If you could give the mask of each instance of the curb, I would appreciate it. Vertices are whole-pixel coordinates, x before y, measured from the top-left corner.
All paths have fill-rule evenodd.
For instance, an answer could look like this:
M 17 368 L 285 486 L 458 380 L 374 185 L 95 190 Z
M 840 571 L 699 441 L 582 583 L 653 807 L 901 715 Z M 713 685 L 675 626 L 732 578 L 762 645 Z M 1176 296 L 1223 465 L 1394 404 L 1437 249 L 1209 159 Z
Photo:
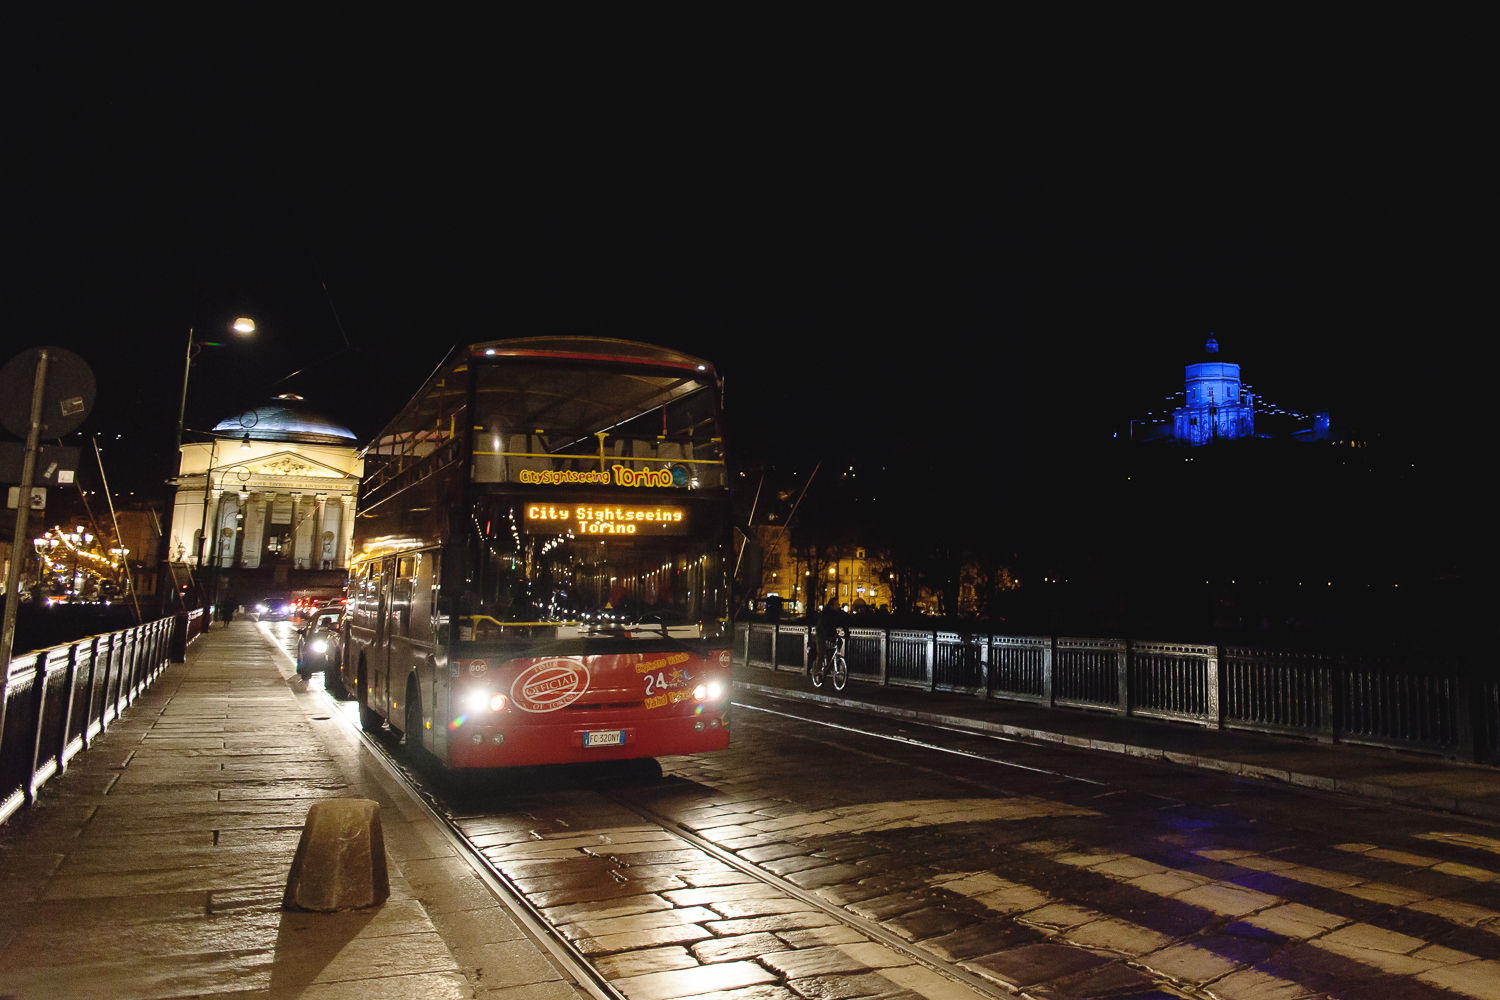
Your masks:
M 932 712 L 874 704 L 853 699 L 736 680 L 737 688 L 775 697 L 819 703 L 872 715 L 909 719 L 959 728 L 1025 738 L 1147 759 L 1164 760 L 1178 764 L 1392 803 L 1415 806 L 1500 822 L 1500 805 L 1427 795 L 1370 782 L 1353 781 L 1149 747 L 1094 739 Z

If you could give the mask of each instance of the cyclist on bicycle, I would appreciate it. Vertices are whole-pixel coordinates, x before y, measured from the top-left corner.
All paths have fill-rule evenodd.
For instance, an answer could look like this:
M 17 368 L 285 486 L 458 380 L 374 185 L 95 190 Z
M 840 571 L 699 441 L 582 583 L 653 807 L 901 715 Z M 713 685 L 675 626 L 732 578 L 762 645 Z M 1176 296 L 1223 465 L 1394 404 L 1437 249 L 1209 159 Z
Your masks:
M 830 598 L 820 610 L 817 617 L 815 631 L 817 662 L 822 663 L 835 649 L 838 636 L 838 631 L 845 618 L 844 612 L 840 608 L 836 598 Z

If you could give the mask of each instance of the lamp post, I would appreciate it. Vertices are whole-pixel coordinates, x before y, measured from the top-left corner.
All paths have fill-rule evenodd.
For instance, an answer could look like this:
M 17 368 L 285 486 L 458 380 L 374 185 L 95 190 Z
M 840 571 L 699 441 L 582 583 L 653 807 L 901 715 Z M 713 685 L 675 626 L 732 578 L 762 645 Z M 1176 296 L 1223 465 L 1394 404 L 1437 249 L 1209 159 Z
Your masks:
M 190 327 L 185 354 L 184 373 L 174 449 L 178 459 L 176 478 L 180 481 L 182 470 L 182 457 L 181 448 L 184 431 L 186 401 L 192 361 L 195 355 L 195 347 L 220 345 L 196 342 L 194 338 L 194 329 Z M 250 317 L 237 317 L 229 328 L 241 337 L 255 333 L 256 325 Z M 210 464 L 205 473 L 204 501 L 204 529 L 206 529 L 206 519 L 212 472 L 212 451 Z M 202 572 L 202 535 L 201 530 L 197 556 L 198 568 Z M 169 510 L 175 514 L 175 503 Z M 174 592 L 177 583 L 174 570 Z
M 192 359 L 195 355 L 194 347 L 220 345 L 200 344 L 194 340 L 194 329 L 190 328 L 187 342 L 181 398 L 177 425 L 175 446 L 179 459 L 179 476 L 181 471 L 180 458 L 181 454 L 180 450 L 183 438 L 186 400 Z M 241 336 L 247 336 L 255 332 L 256 326 L 253 320 L 247 317 L 238 317 L 229 328 Z

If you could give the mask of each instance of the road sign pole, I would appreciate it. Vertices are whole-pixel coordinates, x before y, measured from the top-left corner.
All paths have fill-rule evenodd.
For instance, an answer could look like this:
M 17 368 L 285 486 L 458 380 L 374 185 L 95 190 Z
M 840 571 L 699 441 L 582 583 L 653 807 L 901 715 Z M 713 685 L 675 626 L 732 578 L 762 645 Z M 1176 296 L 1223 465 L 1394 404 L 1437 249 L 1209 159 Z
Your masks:
M 4 720 L 10 661 L 13 648 L 19 600 L 18 589 L 21 562 L 25 554 L 27 524 L 39 441 L 49 356 L 46 348 L 38 352 L 31 400 L 30 417 L 19 492 L 11 558 L 6 578 L 6 596 L 2 630 L 0 634 L 0 740 L 3 740 Z

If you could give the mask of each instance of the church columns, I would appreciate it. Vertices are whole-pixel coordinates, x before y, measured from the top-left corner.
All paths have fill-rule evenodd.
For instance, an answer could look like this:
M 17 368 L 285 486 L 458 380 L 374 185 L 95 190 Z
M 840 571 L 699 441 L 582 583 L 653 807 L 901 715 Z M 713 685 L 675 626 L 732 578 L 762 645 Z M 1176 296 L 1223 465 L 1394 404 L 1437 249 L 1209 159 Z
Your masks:
M 354 497 L 349 495 L 340 496 L 339 512 L 339 521 L 335 528 L 337 543 L 335 562 L 336 568 L 348 568 L 350 560 L 350 547 L 352 543 L 353 523 L 352 513 L 354 504 Z
M 245 505 L 245 515 L 241 566 L 251 569 L 259 567 L 264 546 L 264 529 L 268 516 L 268 501 L 265 493 L 253 493 Z
M 292 535 L 289 555 L 293 568 L 306 568 L 308 558 L 310 525 L 306 524 L 308 511 L 303 501 L 303 493 L 300 489 L 291 492 L 293 506 L 292 513 Z
M 317 533 L 315 537 L 313 566 L 318 569 L 333 568 L 336 543 L 335 538 L 329 536 L 329 525 L 333 519 L 327 493 L 318 493 L 317 497 L 318 505 L 318 518 Z
M 200 566 L 214 566 L 217 562 L 219 527 L 221 514 L 223 490 L 208 488 L 205 495 L 205 514 L 203 524 L 204 537 L 200 541 L 201 546 L 198 559 Z

